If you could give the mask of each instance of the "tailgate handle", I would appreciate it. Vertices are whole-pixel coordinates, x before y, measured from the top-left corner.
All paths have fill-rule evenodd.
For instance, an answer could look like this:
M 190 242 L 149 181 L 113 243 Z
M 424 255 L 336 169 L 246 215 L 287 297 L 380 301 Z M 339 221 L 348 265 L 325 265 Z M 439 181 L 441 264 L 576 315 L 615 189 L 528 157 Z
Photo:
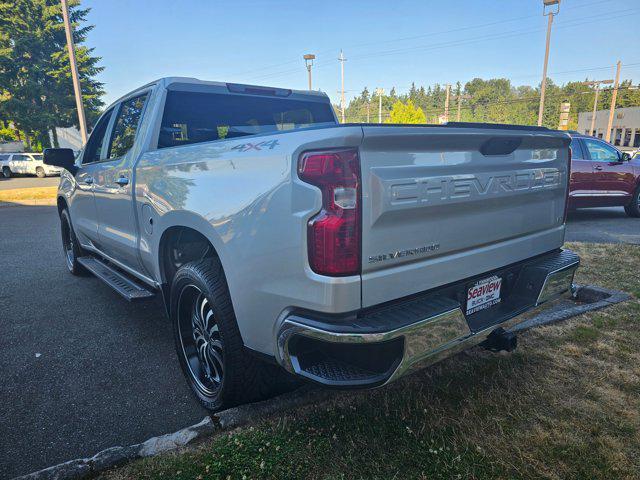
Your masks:
M 522 142 L 522 137 L 492 137 L 484 142 L 480 148 L 482 155 L 486 156 L 509 155 L 519 148 Z

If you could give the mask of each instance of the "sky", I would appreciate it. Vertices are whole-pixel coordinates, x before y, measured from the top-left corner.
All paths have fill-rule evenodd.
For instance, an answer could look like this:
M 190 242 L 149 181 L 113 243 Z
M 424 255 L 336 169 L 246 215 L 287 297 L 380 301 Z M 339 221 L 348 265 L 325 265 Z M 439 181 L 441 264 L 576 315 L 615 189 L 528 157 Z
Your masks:
M 104 70 L 98 77 L 105 85 L 107 104 L 139 86 L 164 76 L 187 76 L 201 79 L 299 89 L 307 89 L 307 74 L 302 56 L 310 52 L 317 56 L 313 70 L 313 88 L 326 92 L 335 103 L 339 103 L 340 77 L 339 53 L 342 48 L 345 58 L 345 87 L 347 100 L 358 95 L 365 87 L 406 92 L 413 82 L 424 86 L 468 81 L 473 78 L 509 78 L 514 85 L 538 85 L 541 77 L 547 20 L 542 14 L 542 0 L 393 0 L 389 1 L 335 0 L 240 0 L 223 2 L 215 0 L 83 0 L 83 6 L 92 8 L 87 20 L 95 26 L 86 42 L 101 59 Z M 640 83 L 640 0 L 562 0 L 559 13 L 553 23 L 548 75 L 556 84 L 576 80 L 614 78 L 616 60 L 623 63 L 621 78 Z

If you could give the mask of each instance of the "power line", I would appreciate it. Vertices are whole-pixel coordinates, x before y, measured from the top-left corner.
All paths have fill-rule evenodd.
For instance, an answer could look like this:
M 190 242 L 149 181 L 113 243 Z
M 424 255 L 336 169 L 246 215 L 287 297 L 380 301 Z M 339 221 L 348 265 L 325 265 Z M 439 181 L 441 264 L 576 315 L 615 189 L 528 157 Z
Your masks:
M 544 28 L 526 28 L 492 34 L 484 34 L 479 36 L 456 40 L 406 48 L 401 48 L 372 53 L 356 55 L 352 55 L 351 59 L 355 61 L 392 55 L 397 55 L 409 53 L 414 53 L 417 51 L 427 51 L 461 46 L 482 41 L 506 39 L 526 34 L 536 33 L 544 30 Z M 591 15 L 563 22 L 559 22 L 557 29 L 571 28 L 597 22 L 601 22 L 613 20 L 631 15 L 639 10 L 631 8 L 606 13 L 604 18 L 602 14 L 596 15 Z M 269 73 L 262 75 L 251 77 L 253 79 L 266 79 L 277 78 L 292 73 L 299 72 L 298 68 Z M 316 69 L 334 65 L 333 63 L 319 62 L 314 66 Z
M 364 46 L 378 45 L 386 43 L 391 43 L 418 39 L 433 36 L 437 36 L 469 30 L 481 29 L 487 27 L 514 22 L 530 18 L 536 18 L 539 16 L 537 15 L 531 15 L 516 17 L 480 24 L 469 25 L 461 27 L 423 34 L 384 40 L 379 40 L 375 42 L 369 42 L 344 46 L 352 50 Z M 300 62 L 297 59 L 255 68 L 234 74 L 232 76 L 239 76 L 254 72 L 267 70 Z M 593 2 L 572 6 L 566 7 L 562 10 L 573 10 L 588 7 L 605 3 L 611 3 L 612 0 L 599 0 Z M 333 49 L 318 52 L 318 57 L 333 51 Z M 296 68 L 295 71 L 300 70 Z

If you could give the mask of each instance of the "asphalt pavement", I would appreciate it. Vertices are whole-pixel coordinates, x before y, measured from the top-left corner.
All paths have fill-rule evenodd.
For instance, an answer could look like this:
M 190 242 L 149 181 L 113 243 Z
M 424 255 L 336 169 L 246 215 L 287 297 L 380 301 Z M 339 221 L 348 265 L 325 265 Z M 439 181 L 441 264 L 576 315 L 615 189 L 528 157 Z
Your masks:
M 0 479 L 10 478 L 72 459 L 91 455 L 108 447 L 141 442 L 150 437 L 174 431 L 199 421 L 207 414 L 193 398 L 183 378 L 174 349 L 172 330 L 159 302 L 132 304 L 125 301 L 94 277 L 74 277 L 66 271 L 60 245 L 59 222 L 55 207 L 0 207 L 0 417 Z
M 58 186 L 60 180 L 59 176 L 40 178 L 33 176 L 27 176 L 4 178 L 0 175 L 0 190 L 4 190 L 24 188 L 45 187 Z
M 570 242 L 575 241 L 601 243 L 621 243 L 640 244 L 640 218 L 629 218 L 622 207 L 611 207 L 609 208 L 602 208 L 582 209 L 569 213 L 565 241 Z
M 66 271 L 60 245 L 58 216 L 55 207 L 0 207 L 0 444 L 0 479 L 10 478 L 75 458 L 90 456 L 105 448 L 141 442 L 150 437 L 174 431 L 199 421 L 207 414 L 192 397 L 181 373 L 174 349 L 171 328 L 159 301 L 136 304 L 127 303 L 94 277 L 74 277 Z M 628 218 L 621 208 L 583 210 L 570 214 L 566 241 L 615 242 L 640 243 L 640 219 Z

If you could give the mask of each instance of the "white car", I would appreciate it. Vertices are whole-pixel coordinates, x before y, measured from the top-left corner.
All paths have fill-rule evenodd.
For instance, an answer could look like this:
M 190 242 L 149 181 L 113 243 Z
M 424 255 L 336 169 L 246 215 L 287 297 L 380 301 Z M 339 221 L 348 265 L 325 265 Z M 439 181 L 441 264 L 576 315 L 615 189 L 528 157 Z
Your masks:
M 0 154 L 0 166 L 3 176 L 8 178 L 15 174 L 35 175 L 40 178 L 55 175 L 59 175 L 63 169 L 43 164 L 43 153 L 8 153 L 6 154 Z

